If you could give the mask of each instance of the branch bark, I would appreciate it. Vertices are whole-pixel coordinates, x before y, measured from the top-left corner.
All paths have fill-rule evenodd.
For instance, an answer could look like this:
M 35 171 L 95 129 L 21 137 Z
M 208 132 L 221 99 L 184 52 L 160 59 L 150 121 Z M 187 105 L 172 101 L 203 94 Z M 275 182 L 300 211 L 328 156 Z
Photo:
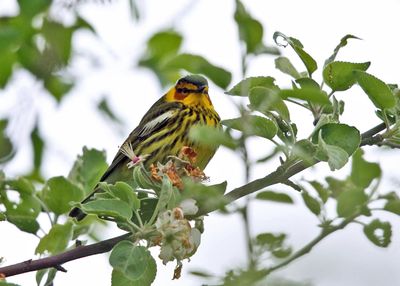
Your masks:
M 59 268 L 63 263 L 85 257 L 102 253 L 108 252 L 120 241 L 128 239 L 132 234 L 128 233 L 123 235 L 102 241 L 94 244 L 83 246 L 79 246 L 71 250 L 52 256 L 35 260 L 29 260 L 12 265 L 0 268 L 0 276 L 8 277 L 24 273 L 52 267 Z M 224 196 L 226 200 L 224 204 L 228 204 L 238 199 L 255 192 L 261 189 L 275 184 L 284 182 L 294 175 L 318 163 L 318 161 L 306 162 L 300 161 L 288 166 L 283 165 L 278 167 L 275 171 L 264 177 L 248 183 L 231 191 Z M 367 140 L 385 129 L 386 125 L 382 123 L 369 130 L 362 134 L 362 141 L 360 146 L 367 145 L 364 143 L 369 141 Z M 209 209 L 203 209 L 199 211 L 198 216 L 204 215 L 216 210 L 214 207 Z M 315 243 L 318 242 L 326 236 L 316 237 Z M 309 248 L 305 249 L 304 253 L 310 251 L 313 245 Z M 296 256 L 293 260 L 299 258 Z M 270 269 L 272 272 L 274 269 Z

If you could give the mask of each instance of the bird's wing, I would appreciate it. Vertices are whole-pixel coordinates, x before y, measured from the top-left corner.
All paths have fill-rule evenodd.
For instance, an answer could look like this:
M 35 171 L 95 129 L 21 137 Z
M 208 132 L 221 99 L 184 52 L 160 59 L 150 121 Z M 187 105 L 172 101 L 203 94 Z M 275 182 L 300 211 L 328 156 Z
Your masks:
M 174 102 L 165 102 L 164 98 L 160 98 L 148 111 L 144 116 L 137 127 L 133 130 L 123 144 L 127 143 L 131 143 L 134 150 L 138 144 L 152 134 L 158 131 L 167 125 L 168 123 L 176 114 L 182 107 L 180 103 Z M 129 160 L 119 149 L 111 164 L 99 181 L 104 181 L 114 170 L 118 165 L 123 164 L 127 164 Z

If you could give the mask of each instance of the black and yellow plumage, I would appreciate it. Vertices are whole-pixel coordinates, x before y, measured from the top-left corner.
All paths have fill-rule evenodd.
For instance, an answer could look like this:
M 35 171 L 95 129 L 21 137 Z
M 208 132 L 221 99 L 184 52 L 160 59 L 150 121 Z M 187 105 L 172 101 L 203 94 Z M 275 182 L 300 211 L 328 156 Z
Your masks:
M 178 80 L 175 86 L 170 89 L 167 93 L 154 103 L 144 116 L 137 127 L 133 130 L 125 141 L 122 146 L 128 145 L 137 156 L 147 155 L 145 162 L 145 166 L 158 162 L 165 163 L 170 155 L 177 156 L 183 146 L 190 146 L 196 151 L 197 155 L 196 166 L 204 169 L 214 154 L 216 150 L 210 147 L 194 144 L 189 138 L 189 131 L 191 127 L 198 124 L 219 127 L 220 125 L 220 118 L 213 106 L 208 94 L 208 85 L 207 81 L 204 77 L 197 75 L 189 75 Z M 127 166 L 131 159 L 120 149 L 109 167 L 103 175 L 100 180 L 109 183 L 114 183 L 118 181 L 128 181 L 132 179 L 132 172 Z M 70 212 L 70 216 L 80 220 L 86 216 L 79 208 L 75 208 Z M 97 190 L 95 189 L 83 202 L 88 201 Z

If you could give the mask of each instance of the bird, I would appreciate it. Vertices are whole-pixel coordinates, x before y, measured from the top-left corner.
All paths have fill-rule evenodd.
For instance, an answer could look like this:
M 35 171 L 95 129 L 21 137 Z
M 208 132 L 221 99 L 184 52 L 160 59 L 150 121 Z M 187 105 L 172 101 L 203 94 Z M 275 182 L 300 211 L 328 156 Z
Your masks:
M 102 176 L 99 181 L 113 184 L 118 181 L 129 182 L 132 178 L 132 172 L 129 168 L 129 164 L 133 164 L 136 159 L 143 161 L 143 165 L 148 168 L 150 165 L 158 162 L 165 163 L 170 156 L 177 156 L 182 148 L 186 146 L 193 148 L 197 154 L 195 166 L 203 170 L 214 155 L 217 148 L 198 144 L 189 138 L 189 132 L 191 128 L 196 125 L 205 125 L 217 128 L 221 128 L 220 117 L 215 110 L 208 93 L 209 88 L 207 79 L 200 75 L 188 75 L 179 79 L 174 86 L 167 91 L 159 100 L 155 102 L 145 114 L 136 128 L 132 131 L 115 156 L 111 164 Z M 86 215 L 79 207 L 75 207 L 70 211 L 69 216 L 74 218 L 78 221 L 82 220 Z M 95 193 L 100 189 L 96 186 L 93 190 L 81 203 L 90 201 Z

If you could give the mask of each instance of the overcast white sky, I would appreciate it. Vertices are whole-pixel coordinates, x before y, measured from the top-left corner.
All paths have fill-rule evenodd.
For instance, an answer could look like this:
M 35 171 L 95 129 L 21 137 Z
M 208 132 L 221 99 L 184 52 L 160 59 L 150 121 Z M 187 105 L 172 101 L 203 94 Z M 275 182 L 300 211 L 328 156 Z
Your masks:
M 123 138 L 135 127 L 147 109 L 162 93 L 153 75 L 135 64 L 145 49 L 144 43 L 150 34 L 171 25 L 186 36 L 183 51 L 203 55 L 212 62 L 233 72 L 233 84 L 241 79 L 237 30 L 233 20 L 234 0 L 170 1 L 141 1 L 142 20 L 137 24 L 132 21 L 126 1 L 118 0 L 109 5 L 83 5 L 80 14 L 95 27 L 100 39 L 87 32 L 80 33 L 74 40 L 75 49 L 81 53 L 93 54 L 100 63 L 96 69 L 79 57 L 73 64 L 73 73 L 80 79 L 76 87 L 59 108 L 45 96 L 40 95 L 40 85 L 22 74 L 12 90 L 0 91 L 0 115 L 19 109 L 27 112 L 14 125 L 14 130 L 22 137 L 27 135 L 18 128 L 33 121 L 35 110 L 40 110 L 44 135 L 51 144 L 50 153 L 44 158 L 46 176 L 66 175 L 73 161 L 84 145 L 106 150 L 110 162 Z M 309 53 L 322 65 L 342 36 L 353 33 L 364 41 L 352 41 L 339 54 L 338 59 L 357 62 L 372 61 L 369 72 L 390 83 L 400 83 L 398 69 L 400 62 L 399 18 L 400 0 L 375 1 L 371 0 L 305 1 L 249 1 L 242 1 L 252 14 L 264 24 L 266 42 L 272 46 L 272 32 L 278 31 L 300 39 Z M 326 239 L 309 254 L 277 274 L 288 279 L 311 282 L 319 286 L 397 285 L 400 281 L 398 262 L 400 258 L 400 235 L 398 217 L 385 216 L 393 225 L 392 245 L 386 249 L 378 249 L 363 237 L 361 225 L 355 225 Z M 224 216 L 213 213 L 205 221 L 206 231 L 202 238 L 202 244 L 190 263 L 185 262 L 184 270 L 201 268 L 220 275 L 229 268 L 242 266 L 245 261 L 245 247 L 241 222 L 236 216 Z M 251 205 L 252 232 L 256 233 L 264 231 L 283 231 L 289 233 L 289 240 L 295 248 L 301 247 L 317 234 L 316 220 L 302 205 L 300 195 L 288 190 L 296 200 L 297 206 L 257 203 Z M 54 285 L 110 285 L 111 271 L 106 256 L 95 256 L 64 264 L 69 273 L 59 273 Z M 5 223 L 0 223 L 0 256 L 4 256 L 8 264 L 31 258 L 37 243 L 37 238 L 19 232 Z M 346 112 L 341 120 L 364 131 L 378 122 L 371 114 L 373 107 L 359 88 L 354 87 L 349 92 L 337 95 L 346 101 Z M 221 148 L 206 170 L 213 183 L 228 180 L 228 190 L 243 183 L 243 172 L 238 159 L 233 153 Z M 273 56 L 263 56 L 252 60 L 247 75 L 272 75 L 280 85 L 290 85 L 289 78 L 280 74 L 274 67 Z M 109 96 L 111 105 L 123 119 L 125 126 L 118 132 L 95 112 L 95 106 L 105 93 Z M 367 159 L 385 162 L 384 169 L 387 189 L 395 176 L 399 155 L 370 148 Z M 174 264 L 165 267 L 159 264 L 155 285 L 199 285 L 200 281 L 186 273 L 179 281 L 171 281 Z M 211 97 L 222 118 L 234 117 L 236 113 L 230 101 L 221 89 L 211 85 Z M 24 159 L 30 156 L 29 148 L 22 144 L 16 162 L 7 168 L 7 174 L 17 174 L 29 167 Z M 311 115 L 293 110 L 293 120 L 299 123 L 300 135 L 306 136 L 311 131 Z M 267 153 L 271 147 L 268 141 L 252 141 L 253 159 Z M 315 169 L 295 178 L 320 178 L 330 172 L 326 166 L 319 165 Z M 278 162 L 256 167 L 252 178 L 261 177 L 275 168 Z M 8 280 L 23 285 L 34 285 L 34 274 L 25 274 Z M 0 12 L 13 9 L 13 0 L 0 0 Z M 298 69 L 303 68 L 291 50 L 287 49 L 282 53 L 292 59 Z M 119 230 L 104 230 L 104 237 L 116 236 Z M 336 173 L 343 177 L 348 169 Z

